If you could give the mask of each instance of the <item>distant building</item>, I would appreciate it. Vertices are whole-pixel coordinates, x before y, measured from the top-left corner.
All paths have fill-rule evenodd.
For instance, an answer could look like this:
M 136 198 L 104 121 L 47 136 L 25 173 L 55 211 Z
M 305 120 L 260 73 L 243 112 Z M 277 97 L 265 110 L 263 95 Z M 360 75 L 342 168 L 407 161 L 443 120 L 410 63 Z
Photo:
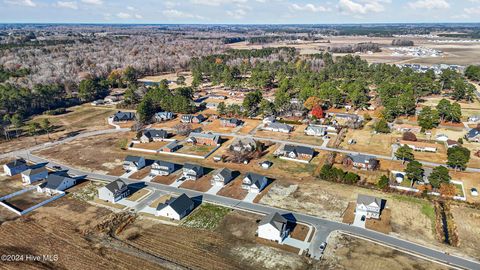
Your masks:
M 465 136 L 466 139 L 471 142 L 480 142 L 480 129 L 474 128 L 472 130 L 471 128 Z
M 372 218 L 375 219 L 379 219 L 381 214 L 381 212 L 385 205 L 386 201 L 380 198 L 375 197 L 366 195 L 359 194 L 357 198 L 355 214 L 368 219 Z
M 410 141 L 400 140 L 399 143 L 402 146 L 406 145 L 413 149 L 414 151 L 427 152 L 437 152 L 438 149 L 437 144 L 433 143 L 429 143 L 417 141 Z
M 418 133 L 421 131 L 421 127 L 416 125 L 404 124 L 394 124 L 393 127 L 393 129 L 399 132 L 409 132 Z
M 200 178 L 204 175 L 204 168 L 201 166 L 196 164 L 186 163 L 185 162 L 183 169 L 183 177 L 185 177 L 187 181 L 188 180 L 196 180 Z
M 135 113 L 131 112 L 123 112 L 119 111 L 112 116 L 114 122 L 121 122 L 130 121 L 135 119 Z
M 350 154 L 344 159 L 343 163 L 347 166 L 351 166 L 358 169 L 371 170 L 375 170 L 379 167 L 379 163 L 378 159 L 373 156 L 372 156 L 360 154 L 353 155 L 355 154 Z
M 230 150 L 237 152 L 241 152 L 243 151 L 247 152 L 251 152 L 255 151 L 257 147 L 257 143 L 254 139 L 250 138 L 235 138 L 235 139 L 230 146 Z
M 268 124 L 263 127 L 263 130 L 271 131 L 274 132 L 289 133 L 293 131 L 293 127 L 289 125 L 281 123 L 275 122 Z
M 220 122 L 221 126 L 226 127 L 238 127 L 238 126 L 242 125 L 242 121 L 236 118 L 229 118 L 227 119 L 223 118 L 219 120 L 221 121 Z
M 274 212 L 266 216 L 259 222 L 258 227 L 257 233 L 258 237 L 269 240 L 279 242 L 277 243 L 282 243 L 284 239 L 288 236 L 289 232 L 287 219 L 286 219 L 278 213 Z
M 468 122 L 479 122 L 480 120 L 480 115 L 474 115 L 472 117 L 471 115 L 468 119 Z
M 171 112 L 157 112 L 154 116 L 155 121 L 157 122 L 161 122 L 171 120 L 174 118 L 174 114 Z
M 123 180 L 119 179 L 116 180 L 112 182 L 111 182 L 105 186 L 98 189 L 98 195 L 100 200 L 108 201 L 112 203 L 114 203 L 124 198 L 128 197 L 130 193 L 128 187 L 128 186 Z
M 177 143 L 179 142 L 175 140 L 162 147 L 160 151 L 164 152 L 168 152 L 172 153 L 177 151 L 177 150 L 181 148 L 181 145 Z
M 215 146 L 220 145 L 220 136 L 219 136 L 215 134 L 205 133 L 191 132 L 187 140 L 187 142 L 194 143 L 192 144 L 204 145 Z
M 229 183 L 233 178 L 233 172 L 230 170 L 226 168 L 222 168 L 222 169 L 216 171 L 213 175 L 211 182 L 212 185 L 216 185 L 223 186 Z
M 254 173 L 249 172 L 244 178 L 242 182 L 242 188 L 248 190 L 249 192 L 258 193 L 262 191 L 268 184 L 268 178 L 265 176 Z
M 69 188 L 75 185 L 77 180 L 63 175 L 54 174 L 50 174 L 47 179 L 47 180 L 46 184 L 37 187 L 37 191 L 40 192 L 45 193 L 49 195 L 52 195 L 59 192 L 64 191 Z
M 297 160 L 301 160 L 310 161 L 313 157 L 315 152 L 312 148 L 308 147 L 293 145 L 285 145 L 282 152 L 282 156 L 288 158 Z

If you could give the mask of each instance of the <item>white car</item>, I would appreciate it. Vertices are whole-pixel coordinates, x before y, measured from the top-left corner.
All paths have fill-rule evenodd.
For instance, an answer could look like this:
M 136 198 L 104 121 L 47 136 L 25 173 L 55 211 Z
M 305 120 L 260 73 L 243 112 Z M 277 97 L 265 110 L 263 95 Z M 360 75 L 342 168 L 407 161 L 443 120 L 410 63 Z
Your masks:
M 478 190 L 475 188 L 471 188 L 471 195 L 476 197 L 477 195 L 478 197 Z

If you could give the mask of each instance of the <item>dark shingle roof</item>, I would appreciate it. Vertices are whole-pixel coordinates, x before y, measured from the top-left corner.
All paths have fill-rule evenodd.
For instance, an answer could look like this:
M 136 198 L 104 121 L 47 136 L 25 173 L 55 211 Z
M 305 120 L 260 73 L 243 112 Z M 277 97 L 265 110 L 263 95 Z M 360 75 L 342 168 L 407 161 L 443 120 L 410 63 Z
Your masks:
M 22 159 L 17 159 L 13 161 L 6 164 L 7 167 L 10 168 L 14 168 L 19 166 L 26 165 L 26 162 Z
M 295 152 L 299 154 L 304 154 L 313 156 L 314 155 L 314 151 L 312 148 L 303 146 L 289 145 L 285 145 L 284 147 L 284 151 L 288 153 L 293 152 Z
M 373 156 L 361 154 L 354 155 L 350 154 L 348 155 L 352 160 L 353 162 L 358 163 L 365 163 L 369 162 L 376 161 L 376 158 Z
M 287 224 L 288 221 L 282 216 L 277 212 L 273 212 L 275 213 L 271 213 L 263 218 L 259 223 L 259 225 L 270 224 L 280 231 L 282 230 L 283 226 Z
M 184 165 L 184 169 L 189 169 L 193 170 L 198 173 L 199 172 L 201 171 L 202 167 L 200 165 L 189 163 L 185 163 Z
M 233 173 L 230 169 L 224 168 L 222 169 L 216 173 L 222 176 L 222 177 L 225 181 L 229 181 L 233 176 L 232 177 Z
M 39 174 L 44 172 L 48 170 L 44 167 L 38 167 L 40 168 L 30 169 L 29 169 L 23 172 L 22 174 L 29 176 Z
M 116 181 L 111 182 L 104 187 L 106 188 L 114 194 L 114 196 L 116 196 L 120 195 L 125 187 L 128 187 L 126 183 L 122 180 L 120 179 L 114 180 Z
M 188 197 L 184 192 L 183 194 L 176 198 L 171 198 L 173 199 L 168 200 L 164 203 L 158 205 L 157 210 L 160 210 L 164 208 L 169 205 L 174 211 L 180 214 L 189 209 L 194 205 L 194 203 L 192 199 Z
M 158 130 L 159 129 L 148 129 L 144 131 L 144 135 L 149 138 L 167 138 L 168 136 L 168 132 L 162 129 Z
M 52 189 L 57 189 L 66 178 L 70 178 L 65 176 L 54 174 L 50 174 L 47 179 L 47 183 L 45 186 L 45 188 Z
M 374 203 L 376 203 L 379 207 L 383 207 L 382 206 L 383 199 L 367 195 L 359 194 L 358 193 L 357 200 L 357 204 L 371 205 L 369 204 Z
M 130 156 L 130 155 L 126 157 L 125 160 L 125 161 L 134 162 L 139 162 L 142 158 L 143 157 L 135 156 Z
M 474 138 L 480 134 L 480 130 L 475 128 L 471 129 L 470 129 L 467 134 L 467 138 Z
M 130 120 L 134 118 L 135 117 L 135 113 L 131 112 L 125 112 L 117 111 L 119 112 L 115 113 L 114 117 L 115 117 L 122 120 Z

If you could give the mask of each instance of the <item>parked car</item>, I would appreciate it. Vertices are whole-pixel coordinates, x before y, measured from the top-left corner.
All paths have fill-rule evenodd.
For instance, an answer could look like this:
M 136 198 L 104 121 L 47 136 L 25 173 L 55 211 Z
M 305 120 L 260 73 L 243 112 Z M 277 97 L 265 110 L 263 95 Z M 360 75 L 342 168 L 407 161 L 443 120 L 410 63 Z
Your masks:
M 478 196 L 478 190 L 475 188 L 471 188 L 471 195 L 474 196 Z
M 62 170 L 61 166 L 56 165 L 52 167 L 54 170 Z
M 327 245 L 327 243 L 326 242 L 322 242 L 319 247 L 319 249 L 321 253 L 322 254 L 323 254 Z

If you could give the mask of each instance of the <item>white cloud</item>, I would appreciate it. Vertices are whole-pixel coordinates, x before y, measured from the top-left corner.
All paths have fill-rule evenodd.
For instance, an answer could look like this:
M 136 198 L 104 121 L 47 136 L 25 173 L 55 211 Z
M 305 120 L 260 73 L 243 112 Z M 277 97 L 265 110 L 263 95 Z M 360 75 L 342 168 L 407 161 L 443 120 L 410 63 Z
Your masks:
M 60 8 L 61 8 L 76 9 L 74 10 L 78 9 L 78 7 L 77 2 L 71 1 L 57 1 L 56 6 Z
M 248 2 L 248 0 L 191 0 L 192 3 L 195 4 L 213 6 L 218 6 L 226 4 L 240 4 Z
M 476 16 L 476 14 L 480 15 L 480 7 L 472 7 L 470 8 L 466 8 L 464 9 L 465 13 L 471 15 L 475 14 Z
M 392 1 L 390 0 L 354 0 L 356 1 L 350 0 L 340 0 L 338 5 L 341 11 L 345 13 L 360 14 L 365 14 L 371 12 L 381 12 L 385 10 L 384 4 L 389 3 Z
M 129 10 L 134 11 L 137 10 L 135 8 L 131 6 L 127 6 L 128 11 Z
M 15 5 L 25 6 L 30 7 L 36 7 L 37 5 L 36 3 L 31 0 L 5 0 L 4 2 L 8 4 Z
M 304 5 L 292 4 L 291 7 L 293 9 L 299 11 L 319 12 L 324 12 L 329 10 L 330 9 L 320 5 L 317 5 L 317 6 L 313 4 L 309 3 Z
M 116 14 L 117 17 L 123 19 L 128 19 L 132 17 L 133 16 L 128 13 L 122 12 L 120 12 Z
M 245 17 L 246 13 L 243 9 L 239 9 L 232 11 L 228 11 L 226 12 L 228 16 L 233 17 L 235 19 L 241 19 Z
M 167 9 L 169 10 L 165 10 L 161 13 L 167 17 L 174 18 L 189 18 L 204 19 L 204 17 L 188 13 L 174 9 Z
M 139 14 L 135 14 L 135 18 L 138 19 L 143 19 L 143 16 Z
M 416 1 L 407 3 L 410 8 L 417 9 L 445 9 L 450 7 L 450 4 L 445 0 L 418 0 Z
M 86 4 L 97 5 L 102 5 L 103 3 L 103 1 L 101 0 L 82 0 L 80 1 Z

